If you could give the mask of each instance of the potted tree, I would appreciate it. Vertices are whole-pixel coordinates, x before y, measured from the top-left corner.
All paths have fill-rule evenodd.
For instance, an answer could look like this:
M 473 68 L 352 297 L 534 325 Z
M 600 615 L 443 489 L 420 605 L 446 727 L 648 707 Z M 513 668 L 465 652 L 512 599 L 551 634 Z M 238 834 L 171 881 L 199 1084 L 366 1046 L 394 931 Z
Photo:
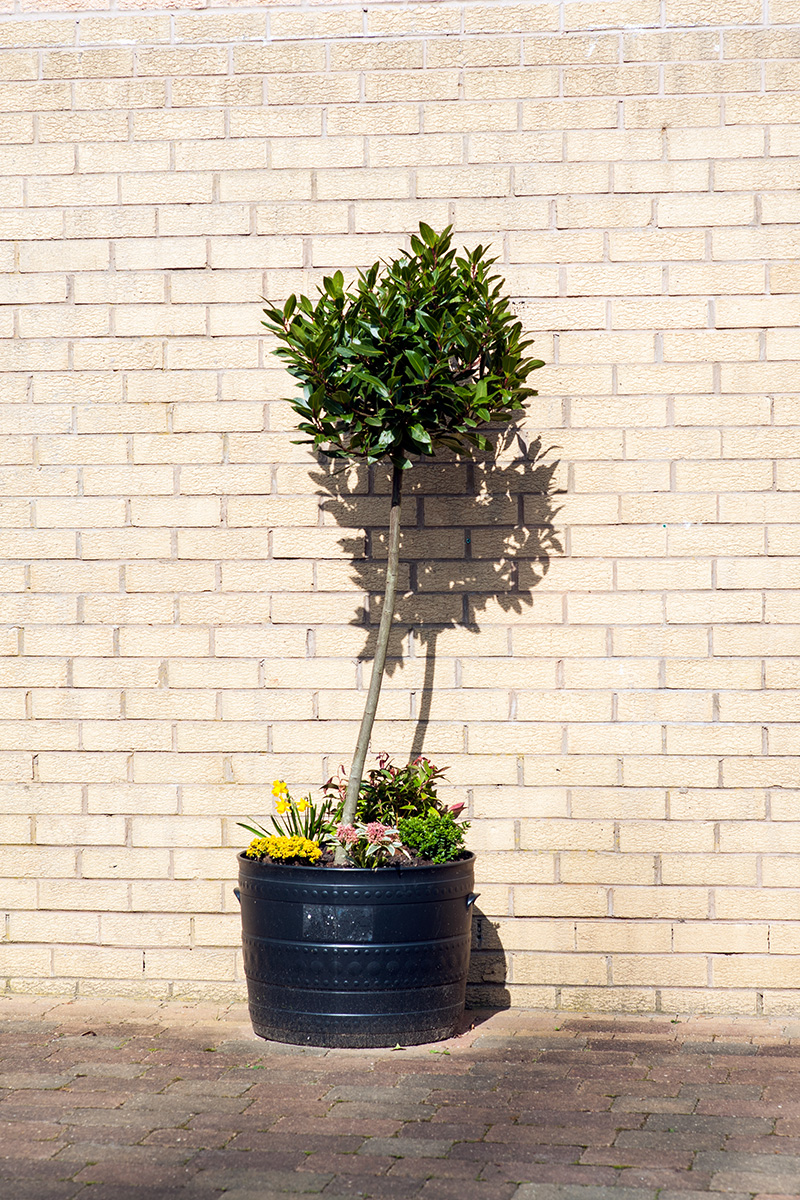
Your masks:
M 320 802 L 292 799 L 283 780 L 274 785 L 277 810 L 271 830 L 246 826 L 257 836 L 239 859 L 245 967 L 255 1033 L 277 1040 L 328 1046 L 375 1046 L 432 1041 L 451 1035 L 463 1009 L 468 963 L 474 856 L 464 850 L 463 823 L 437 799 L 436 782 L 441 773 L 423 758 L 398 769 L 384 760 L 365 776 L 365 765 L 382 683 L 395 604 L 401 539 L 401 500 L 404 475 L 418 459 L 444 450 L 461 454 L 493 449 L 484 427 L 507 423 L 534 392 L 526 384 L 528 374 L 543 363 L 524 354 L 528 346 L 484 246 L 458 256 L 448 228 L 439 234 L 422 222 L 410 248 L 388 264 L 375 263 L 348 292 L 341 271 L 324 280 L 318 300 L 290 295 L 283 308 L 267 307 L 264 324 L 282 343 L 276 351 L 303 389 L 289 400 L 306 440 L 327 456 L 388 465 L 392 473 L 385 592 L 365 706 L 348 779 L 327 782 Z

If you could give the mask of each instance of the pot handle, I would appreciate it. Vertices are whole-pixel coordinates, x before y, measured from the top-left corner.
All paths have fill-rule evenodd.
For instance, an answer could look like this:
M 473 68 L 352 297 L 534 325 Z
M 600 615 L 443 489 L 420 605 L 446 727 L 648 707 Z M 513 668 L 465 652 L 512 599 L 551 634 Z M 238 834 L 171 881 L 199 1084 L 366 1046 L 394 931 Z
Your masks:
M 239 887 L 234 887 L 233 892 L 235 896 L 241 905 L 241 893 Z
M 466 899 L 467 909 L 471 908 L 479 897 L 480 893 L 469 893 Z

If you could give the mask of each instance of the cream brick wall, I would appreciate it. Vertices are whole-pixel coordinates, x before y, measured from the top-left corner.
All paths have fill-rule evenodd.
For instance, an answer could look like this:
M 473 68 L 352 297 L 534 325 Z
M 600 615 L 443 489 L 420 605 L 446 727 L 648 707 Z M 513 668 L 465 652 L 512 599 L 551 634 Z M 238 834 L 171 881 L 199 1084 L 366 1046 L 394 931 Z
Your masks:
M 468 801 L 480 887 L 472 1000 L 600 1009 L 786 1011 L 800 982 L 800 698 L 798 302 L 798 10 L 786 0 L 667 0 L 291 3 L 197 9 L 196 0 L 147 11 L 139 0 L 54 6 L 52 0 L 0 0 L 0 388 L 0 845 L 0 987 L 229 997 L 243 992 L 233 880 L 238 819 L 264 813 L 275 776 L 312 789 L 350 754 L 366 682 L 385 537 L 387 476 L 352 471 L 336 483 L 293 438 L 285 381 L 260 328 L 260 295 L 276 302 L 339 266 L 349 272 L 395 250 L 420 219 L 494 246 L 515 301 L 546 363 L 527 420 L 530 459 L 509 448 L 499 472 L 450 462 L 418 469 L 405 504 L 403 599 L 373 746 L 404 756 L 413 746 L 449 767 L 448 795 Z

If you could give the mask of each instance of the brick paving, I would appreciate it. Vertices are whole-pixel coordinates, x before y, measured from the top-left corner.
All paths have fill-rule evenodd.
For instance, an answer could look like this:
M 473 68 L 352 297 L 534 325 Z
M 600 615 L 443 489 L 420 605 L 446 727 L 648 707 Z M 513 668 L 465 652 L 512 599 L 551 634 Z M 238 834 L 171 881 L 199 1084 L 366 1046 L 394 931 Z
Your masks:
M 0 996 L 0 1196 L 15 1200 L 253 1200 L 309 1194 L 327 1200 L 613 1200 L 702 1200 L 798 1200 L 800 1189 L 800 1019 L 618 1017 L 525 1011 L 469 1013 L 463 1035 L 435 1046 L 373 1051 L 325 1051 L 266 1043 L 252 1036 L 244 1006 L 99 1000 L 95 1002 Z

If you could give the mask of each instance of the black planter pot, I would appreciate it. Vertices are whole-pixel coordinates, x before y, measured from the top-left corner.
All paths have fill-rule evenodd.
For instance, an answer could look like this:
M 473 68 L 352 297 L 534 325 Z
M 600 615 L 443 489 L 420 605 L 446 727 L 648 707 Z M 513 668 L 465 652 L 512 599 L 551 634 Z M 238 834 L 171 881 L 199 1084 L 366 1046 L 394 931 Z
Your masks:
M 452 1036 L 463 1011 L 469 958 L 474 855 L 443 865 L 370 869 L 273 865 L 254 861 L 238 855 L 245 973 L 254 1032 L 261 1037 L 288 1043 L 347 1048 L 421 1044 Z

